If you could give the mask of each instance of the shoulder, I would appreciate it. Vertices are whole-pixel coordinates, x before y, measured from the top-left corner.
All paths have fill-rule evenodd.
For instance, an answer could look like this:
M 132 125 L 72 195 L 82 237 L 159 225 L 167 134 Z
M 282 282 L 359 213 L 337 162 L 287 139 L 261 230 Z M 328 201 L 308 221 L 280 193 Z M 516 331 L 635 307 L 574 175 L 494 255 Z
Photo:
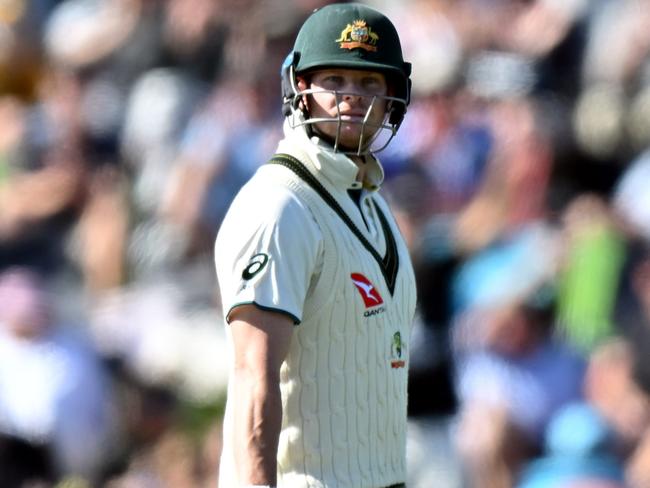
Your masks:
M 275 169 L 262 167 L 256 173 L 241 189 L 231 204 L 217 236 L 216 246 L 221 249 L 233 246 L 244 246 L 254 240 L 281 240 L 286 244 L 287 239 L 295 239 L 297 234 L 302 241 L 318 241 L 321 237 L 320 228 L 308 205 L 299 193 L 275 177 Z
M 269 220 L 274 221 L 280 219 L 310 217 L 309 208 L 302 195 L 293 187 L 284 181 L 281 174 L 283 168 L 266 165 L 258 169 L 255 174 L 241 189 L 233 201 L 228 214 L 246 215 L 255 220 Z

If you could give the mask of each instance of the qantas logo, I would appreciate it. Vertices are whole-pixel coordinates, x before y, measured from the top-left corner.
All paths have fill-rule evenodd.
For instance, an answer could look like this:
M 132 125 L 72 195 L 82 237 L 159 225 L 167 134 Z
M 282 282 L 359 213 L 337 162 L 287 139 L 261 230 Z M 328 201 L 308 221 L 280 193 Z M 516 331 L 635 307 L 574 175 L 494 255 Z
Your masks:
M 354 284 L 357 288 L 365 304 L 366 308 L 369 308 L 377 306 L 383 303 L 383 299 L 372 283 L 363 275 L 359 273 L 352 273 L 351 278 Z

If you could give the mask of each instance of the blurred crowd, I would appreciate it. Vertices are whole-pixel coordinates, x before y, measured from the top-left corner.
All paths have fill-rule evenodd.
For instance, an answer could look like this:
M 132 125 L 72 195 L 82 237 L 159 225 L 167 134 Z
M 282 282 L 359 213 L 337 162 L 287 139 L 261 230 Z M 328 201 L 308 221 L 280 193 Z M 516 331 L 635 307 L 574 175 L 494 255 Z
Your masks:
M 395 21 L 407 59 L 413 63 L 413 94 L 407 117 L 391 146 L 379 155 L 386 168 L 385 190 L 410 246 L 418 279 L 419 307 L 412 338 L 409 395 L 409 488 L 647 488 L 650 484 L 650 28 L 650 0 L 367 0 Z M 213 242 L 224 212 L 241 184 L 273 154 L 282 126 L 279 70 L 301 22 L 325 0 L 7 0 L 0 7 L 0 487 L 101 486 L 115 488 L 216 486 L 225 380 L 223 325 L 213 269 Z

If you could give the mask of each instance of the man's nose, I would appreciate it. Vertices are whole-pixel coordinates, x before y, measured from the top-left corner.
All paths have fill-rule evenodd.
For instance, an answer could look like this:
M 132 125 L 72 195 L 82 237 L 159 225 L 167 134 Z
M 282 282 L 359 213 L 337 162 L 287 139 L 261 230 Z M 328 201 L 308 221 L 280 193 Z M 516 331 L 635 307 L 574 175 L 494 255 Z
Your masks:
M 361 101 L 365 96 L 360 92 L 356 86 L 347 86 L 343 95 L 342 99 L 347 102 L 351 102 L 352 101 L 357 102 Z

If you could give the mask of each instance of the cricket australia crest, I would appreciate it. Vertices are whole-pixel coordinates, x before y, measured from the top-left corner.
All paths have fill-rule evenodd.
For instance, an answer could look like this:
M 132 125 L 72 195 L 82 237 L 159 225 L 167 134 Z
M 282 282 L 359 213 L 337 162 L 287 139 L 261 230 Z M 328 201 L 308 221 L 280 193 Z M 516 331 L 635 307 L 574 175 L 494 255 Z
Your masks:
M 340 49 L 352 49 L 359 48 L 374 52 L 377 51 L 377 44 L 379 37 L 367 24 L 365 20 L 355 20 L 352 24 L 348 24 L 342 31 L 339 38 L 334 41 L 340 43 Z
M 402 339 L 400 331 L 394 333 L 391 343 L 391 367 L 394 369 L 401 368 L 405 367 L 405 362 L 403 358 L 405 351 L 405 345 Z

